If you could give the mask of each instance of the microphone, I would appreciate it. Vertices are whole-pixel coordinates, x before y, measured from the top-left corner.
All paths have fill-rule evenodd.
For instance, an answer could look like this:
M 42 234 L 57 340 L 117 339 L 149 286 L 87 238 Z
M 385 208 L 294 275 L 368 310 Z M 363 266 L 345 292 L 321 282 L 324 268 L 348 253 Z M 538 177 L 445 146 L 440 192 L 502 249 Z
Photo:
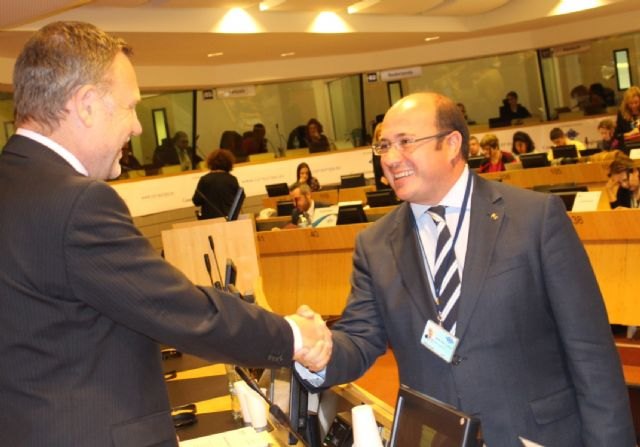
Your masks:
M 209 244 L 214 257 L 218 275 L 220 282 L 223 282 L 222 277 L 220 272 L 219 265 L 215 251 L 213 238 L 210 234 L 208 237 Z M 221 285 L 224 286 L 224 284 Z
M 238 366 L 235 366 L 235 371 L 248 386 L 262 397 L 269 406 L 269 412 L 274 418 L 280 424 L 304 446 L 309 447 L 309 445 L 305 439 L 297 432 L 291 424 L 287 416 L 278 405 L 274 404 L 262 391 L 254 379 L 250 377 L 245 370 Z
M 209 256 L 206 252 L 204 255 L 204 259 L 207 272 L 212 285 L 213 286 L 218 289 L 222 288 L 220 281 L 215 281 L 215 283 L 212 276 L 212 272 L 211 265 Z

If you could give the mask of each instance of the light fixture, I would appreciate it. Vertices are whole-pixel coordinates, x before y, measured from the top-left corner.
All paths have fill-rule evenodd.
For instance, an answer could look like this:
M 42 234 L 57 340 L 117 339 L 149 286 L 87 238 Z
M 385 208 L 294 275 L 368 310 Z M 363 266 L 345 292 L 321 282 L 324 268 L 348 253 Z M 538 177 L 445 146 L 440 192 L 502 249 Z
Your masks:
M 354 14 L 362 11 L 363 10 L 368 8 L 380 2 L 380 0 L 363 0 L 358 2 L 357 2 L 347 7 L 347 12 L 350 14 Z
M 353 31 L 349 25 L 337 14 L 334 12 L 325 11 L 319 13 L 311 25 L 308 29 L 308 32 L 317 33 L 347 33 Z
M 224 55 L 224 53 L 222 52 L 216 52 L 212 53 L 208 53 L 207 56 L 209 58 L 218 57 Z
M 259 3 L 259 10 L 262 11 L 266 11 L 270 9 L 272 9 L 281 4 L 285 2 L 287 0 L 264 0 Z
M 549 15 L 552 16 L 567 14 L 578 12 L 599 7 L 605 5 L 607 2 L 604 0 L 561 0 L 551 12 Z
M 215 32 L 224 33 L 257 33 L 261 31 L 260 27 L 256 22 L 251 15 L 241 8 L 231 8 L 214 28 Z
M 433 36 L 431 37 L 427 37 L 423 40 L 426 42 L 434 41 L 440 39 L 440 36 Z
M 285 52 L 280 54 L 281 57 L 290 57 L 295 55 L 295 52 Z

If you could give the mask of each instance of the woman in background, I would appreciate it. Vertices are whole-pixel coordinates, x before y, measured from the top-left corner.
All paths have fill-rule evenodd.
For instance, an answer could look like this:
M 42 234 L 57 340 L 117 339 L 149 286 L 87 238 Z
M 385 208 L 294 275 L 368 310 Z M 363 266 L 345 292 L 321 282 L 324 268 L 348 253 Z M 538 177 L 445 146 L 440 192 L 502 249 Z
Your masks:
M 626 142 L 640 138 L 640 131 L 638 127 L 640 116 L 640 88 L 636 86 L 631 86 L 625 91 L 617 116 L 616 129 L 614 135 L 616 139 L 623 147 Z
M 493 134 L 486 134 L 481 140 L 480 144 L 484 153 L 487 158 L 487 161 L 481 165 L 477 172 L 481 173 L 490 172 L 494 172 L 505 171 L 505 163 L 510 163 L 515 161 L 514 156 L 510 153 L 501 151 L 498 138 Z
M 535 148 L 535 144 L 529 135 L 525 132 L 520 131 L 516 131 L 513 135 L 512 144 L 512 153 L 517 157 L 523 154 L 533 152 Z
M 306 137 L 307 146 L 309 149 L 309 153 L 314 153 L 328 151 L 333 148 L 327 137 L 323 133 L 323 126 L 317 119 L 313 118 L 307 122 Z
M 200 219 L 205 219 L 228 216 L 233 200 L 239 188 L 238 180 L 230 172 L 233 168 L 235 161 L 233 154 L 228 150 L 224 149 L 218 149 L 209 154 L 206 161 L 210 171 L 209 173 L 200 178 L 196 190 L 192 199 L 194 205 L 201 207 Z
M 317 178 L 313 177 L 309 166 L 306 162 L 302 162 L 297 166 L 296 175 L 297 180 L 296 181 L 297 184 L 307 184 L 310 188 L 312 192 L 320 190 L 320 184 Z

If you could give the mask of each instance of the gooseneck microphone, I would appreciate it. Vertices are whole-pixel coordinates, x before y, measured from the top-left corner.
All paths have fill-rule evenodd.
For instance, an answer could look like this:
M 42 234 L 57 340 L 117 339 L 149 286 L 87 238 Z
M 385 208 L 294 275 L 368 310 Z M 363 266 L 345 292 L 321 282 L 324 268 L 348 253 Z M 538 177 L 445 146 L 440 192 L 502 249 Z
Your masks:
M 210 281 L 212 285 L 213 286 L 218 289 L 222 289 L 222 286 L 219 280 L 214 282 L 212 275 L 212 272 L 211 265 L 209 256 L 206 252 L 204 255 L 204 260 L 206 268 Z
M 305 447 L 309 447 L 309 445 L 305 439 L 297 432 L 291 424 L 287 416 L 280 407 L 271 401 L 262 391 L 257 383 L 249 375 L 244 369 L 238 366 L 235 366 L 235 371 L 248 386 L 259 394 L 267 403 L 269 407 L 269 412 L 275 419 L 279 423 Z
M 214 246 L 214 243 L 213 238 L 210 234 L 208 237 L 209 244 L 214 257 L 214 259 L 216 266 L 219 280 L 220 280 L 221 284 L 223 280 L 221 274 Z M 224 283 L 222 285 L 224 288 Z

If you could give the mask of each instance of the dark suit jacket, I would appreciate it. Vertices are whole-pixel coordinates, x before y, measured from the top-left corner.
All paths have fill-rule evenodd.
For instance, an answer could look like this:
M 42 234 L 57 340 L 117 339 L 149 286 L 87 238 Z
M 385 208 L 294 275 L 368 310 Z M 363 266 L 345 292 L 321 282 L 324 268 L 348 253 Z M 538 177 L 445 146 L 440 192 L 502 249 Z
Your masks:
M 359 235 L 356 244 L 351 294 L 342 319 L 334 327 L 334 352 L 327 371 L 326 385 L 349 382 L 363 374 L 390 343 L 397 359 L 401 383 L 444 401 L 480 418 L 487 445 L 493 447 L 519 446 L 518 435 L 547 446 L 635 446 L 627 393 L 599 289 L 581 243 L 574 231 L 561 202 L 557 197 L 514 188 L 474 176 L 469 239 L 463 275 L 457 330 L 460 341 L 453 364 L 446 363 L 419 344 L 427 319 L 436 321 L 436 310 L 425 273 L 409 204 L 403 204 Z
M 292 356 L 292 332 L 285 320 L 213 289 L 196 287 L 155 253 L 147 240 L 138 232 L 123 201 L 108 184 L 81 176 L 52 151 L 25 137 L 13 136 L 0 156 L 0 313 L 0 446 L 176 446 L 157 341 L 217 362 L 288 366 Z
M 205 219 L 228 216 L 235 196 L 239 188 L 237 178 L 227 172 L 209 172 L 200 178 L 192 199 L 194 205 L 202 207 L 201 218 Z

